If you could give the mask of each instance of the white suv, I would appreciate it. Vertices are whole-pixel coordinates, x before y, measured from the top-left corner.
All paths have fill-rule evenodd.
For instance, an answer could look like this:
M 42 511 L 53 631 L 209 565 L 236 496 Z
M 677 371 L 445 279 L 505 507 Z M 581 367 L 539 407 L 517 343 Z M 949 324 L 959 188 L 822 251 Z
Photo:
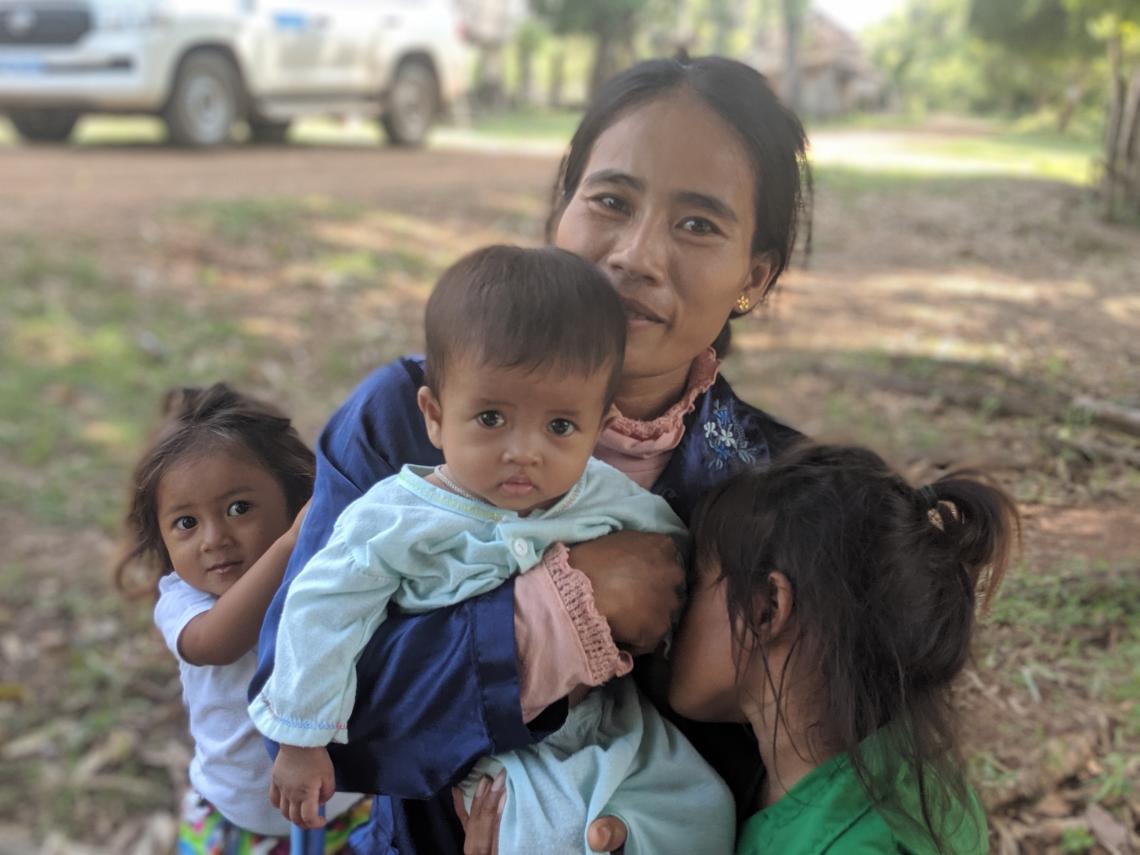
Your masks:
M 0 0 L 0 107 L 26 141 L 59 142 L 66 141 L 83 113 L 143 113 L 163 116 L 173 142 L 202 148 L 225 143 L 236 120 L 247 119 L 252 141 L 281 142 L 291 121 L 304 116 L 360 114 L 378 116 L 391 143 L 411 146 L 423 141 L 434 118 L 464 90 L 469 60 L 452 0 Z

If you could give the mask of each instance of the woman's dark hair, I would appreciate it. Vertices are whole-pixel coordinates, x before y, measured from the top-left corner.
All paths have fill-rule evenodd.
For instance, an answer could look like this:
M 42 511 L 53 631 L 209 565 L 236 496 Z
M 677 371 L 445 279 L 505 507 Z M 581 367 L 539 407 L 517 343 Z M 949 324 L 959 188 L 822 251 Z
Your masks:
M 273 474 L 283 490 L 289 515 L 295 516 L 311 495 L 315 470 L 315 457 L 299 436 L 286 415 L 273 406 L 238 392 L 222 382 L 206 388 L 178 387 L 166 391 L 161 404 L 162 420 L 133 472 L 121 557 L 114 570 L 115 585 L 130 596 L 153 592 L 158 577 L 171 571 L 170 559 L 162 539 L 157 514 L 157 496 L 162 477 L 174 465 L 191 456 L 223 450 L 247 457 Z
M 802 444 L 763 470 L 747 470 L 710 491 L 695 514 L 694 533 L 698 560 L 720 568 L 738 651 L 744 651 L 738 670 L 760 655 L 776 701 L 777 723 L 784 710 L 784 674 L 772 675 L 761 642 L 768 624 L 772 573 L 779 571 L 790 581 L 794 606 L 792 654 L 819 673 L 823 719 L 813 724 L 827 748 L 848 754 L 867 795 L 903 821 L 917 823 L 942 848 L 937 818 L 952 800 L 968 799 L 949 694 L 950 684 L 968 662 L 977 606 L 986 607 L 1002 580 L 1019 528 L 1017 508 L 1007 494 L 974 471 L 959 470 L 915 490 L 873 452 L 855 447 Z M 900 763 L 914 770 L 922 816 L 913 817 L 890 800 Z M 879 729 L 888 749 L 868 763 L 858 746 Z
M 806 160 L 806 135 L 797 116 L 781 103 L 762 74 L 741 62 L 718 56 L 683 58 L 643 60 L 610 80 L 598 91 L 580 122 L 560 166 L 546 228 L 546 239 L 552 242 L 559 219 L 578 188 L 597 138 L 630 110 L 674 93 L 689 93 L 716 112 L 737 135 L 748 152 L 755 181 L 755 229 L 752 239 L 752 255 L 770 254 L 774 262 L 769 292 L 792 257 L 801 215 L 806 218 L 810 246 L 811 173 Z M 727 323 L 713 345 L 722 356 L 727 352 L 731 331 Z
M 585 376 L 604 369 L 609 371 L 605 403 L 607 408 L 615 396 L 623 368 L 627 321 L 623 306 L 607 278 L 596 266 L 569 252 L 551 247 L 531 248 L 497 245 L 470 252 L 445 271 L 432 292 L 425 309 L 426 383 L 438 396 L 448 370 L 457 358 L 506 368 L 553 369 Z

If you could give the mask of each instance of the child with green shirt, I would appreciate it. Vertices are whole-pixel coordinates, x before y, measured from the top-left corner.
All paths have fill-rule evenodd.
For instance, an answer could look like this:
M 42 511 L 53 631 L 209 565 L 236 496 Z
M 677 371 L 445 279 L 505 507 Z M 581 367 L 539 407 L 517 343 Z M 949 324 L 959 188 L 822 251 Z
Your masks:
M 766 469 L 744 472 L 710 491 L 694 522 L 698 581 L 673 649 L 670 701 L 680 714 L 699 720 L 748 722 L 754 730 L 765 772 L 758 783 L 753 814 L 742 824 L 737 855 L 884 852 L 978 854 L 988 850 L 985 814 L 965 779 L 957 750 L 949 687 L 967 662 L 977 605 L 986 606 L 1000 583 L 1018 527 L 1016 507 L 1006 494 L 968 472 L 955 472 L 919 489 L 912 488 L 872 452 L 852 447 L 803 445 Z

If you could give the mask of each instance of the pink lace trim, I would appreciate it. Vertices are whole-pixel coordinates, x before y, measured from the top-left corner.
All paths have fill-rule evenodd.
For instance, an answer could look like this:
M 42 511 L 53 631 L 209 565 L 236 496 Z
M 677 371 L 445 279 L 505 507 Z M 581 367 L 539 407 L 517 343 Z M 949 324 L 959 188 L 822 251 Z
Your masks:
M 630 440 L 639 443 L 660 439 L 668 434 L 671 440 L 676 434 L 676 442 L 668 448 L 674 448 L 683 434 L 683 418 L 695 409 L 696 399 L 714 383 L 718 374 L 720 362 L 711 347 L 695 359 L 690 370 L 687 388 L 683 396 L 661 416 L 649 421 L 642 421 L 619 415 L 607 426 L 599 439 L 599 443 L 628 453 L 632 451 Z M 656 446 L 646 451 L 658 452 L 664 449 Z
M 569 549 L 563 544 L 555 544 L 547 550 L 543 560 L 566 610 L 577 630 L 588 672 L 587 685 L 598 686 L 617 676 L 623 676 L 632 670 L 632 658 L 627 652 L 619 650 L 614 643 L 608 623 L 597 610 L 589 578 L 569 564 Z

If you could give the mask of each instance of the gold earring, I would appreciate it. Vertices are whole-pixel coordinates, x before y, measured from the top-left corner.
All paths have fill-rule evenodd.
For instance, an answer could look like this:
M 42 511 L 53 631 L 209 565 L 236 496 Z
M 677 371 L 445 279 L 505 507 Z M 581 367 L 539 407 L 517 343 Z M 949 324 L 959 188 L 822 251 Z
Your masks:
M 735 306 L 737 311 L 741 313 L 746 313 L 751 307 L 750 301 L 747 295 L 741 294 L 737 299 Z

